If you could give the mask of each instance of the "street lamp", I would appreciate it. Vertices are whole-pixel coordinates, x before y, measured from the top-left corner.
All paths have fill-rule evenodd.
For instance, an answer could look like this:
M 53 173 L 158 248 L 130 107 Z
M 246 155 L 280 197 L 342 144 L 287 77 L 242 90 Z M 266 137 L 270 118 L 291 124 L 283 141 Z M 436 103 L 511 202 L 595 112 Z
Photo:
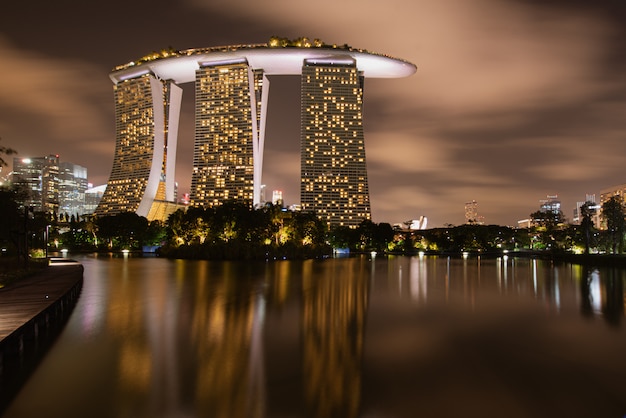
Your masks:
M 46 225 L 45 231 L 44 242 L 45 250 L 45 254 L 46 260 L 48 257 L 48 247 L 49 235 L 49 231 L 50 225 Z

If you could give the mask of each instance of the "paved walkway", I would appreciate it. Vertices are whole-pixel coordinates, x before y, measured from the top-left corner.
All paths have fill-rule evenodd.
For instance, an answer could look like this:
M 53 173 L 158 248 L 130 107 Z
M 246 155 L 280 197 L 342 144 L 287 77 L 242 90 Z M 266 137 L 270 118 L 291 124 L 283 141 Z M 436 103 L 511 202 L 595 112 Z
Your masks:
M 0 290 L 0 346 L 2 345 L 2 341 L 62 297 L 83 279 L 83 266 L 79 264 L 67 264 L 50 266 L 30 277 L 23 279 L 16 283 Z

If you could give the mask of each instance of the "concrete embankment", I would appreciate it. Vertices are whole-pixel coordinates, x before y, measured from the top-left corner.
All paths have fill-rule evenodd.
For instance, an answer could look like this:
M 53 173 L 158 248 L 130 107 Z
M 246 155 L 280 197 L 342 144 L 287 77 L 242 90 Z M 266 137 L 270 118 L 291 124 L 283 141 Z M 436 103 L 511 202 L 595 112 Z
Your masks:
M 6 288 L 0 290 L 0 415 L 8 402 L 21 386 L 63 328 L 73 309 L 80 295 L 83 282 L 83 265 L 70 262 L 49 266 L 31 277 L 25 278 Z

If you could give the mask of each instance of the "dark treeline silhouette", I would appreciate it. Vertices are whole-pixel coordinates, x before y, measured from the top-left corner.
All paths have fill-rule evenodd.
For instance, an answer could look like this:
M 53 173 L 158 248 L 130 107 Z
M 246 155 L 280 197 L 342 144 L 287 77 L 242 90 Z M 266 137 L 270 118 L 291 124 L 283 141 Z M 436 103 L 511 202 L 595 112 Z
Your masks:
M 531 214 L 532 227 L 514 228 L 505 226 L 469 224 L 424 230 L 411 230 L 367 220 L 355 227 L 337 226 L 330 227 L 311 212 L 288 211 L 279 205 L 267 204 L 259 208 L 252 208 L 247 204 L 230 201 L 213 208 L 190 207 L 173 213 L 166 222 L 152 221 L 130 212 L 101 217 L 87 215 L 34 212 L 20 204 L 24 191 L 5 186 L 0 188 L 0 243 L 3 255 L 33 256 L 63 249 L 74 251 L 140 251 L 146 247 L 159 248 L 160 254 L 166 257 L 224 259 L 267 259 L 323 257 L 331 255 L 335 248 L 347 249 L 351 252 L 374 252 L 412 255 L 421 252 L 436 254 L 469 252 L 494 253 L 505 251 L 533 252 L 551 256 L 585 255 L 591 257 L 603 256 L 614 261 L 622 254 L 626 232 L 625 209 L 620 197 L 609 198 L 602 206 L 601 229 L 591 221 L 596 205 L 588 201 L 581 209 L 581 224 L 568 224 L 561 213 L 536 212 Z

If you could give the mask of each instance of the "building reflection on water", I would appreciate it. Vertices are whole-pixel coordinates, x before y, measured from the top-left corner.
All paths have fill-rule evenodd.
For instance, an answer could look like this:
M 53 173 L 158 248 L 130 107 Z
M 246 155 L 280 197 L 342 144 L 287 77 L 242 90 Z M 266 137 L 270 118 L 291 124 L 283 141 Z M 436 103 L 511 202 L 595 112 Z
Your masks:
M 472 311 L 491 300 L 488 294 L 537 301 L 547 313 L 556 315 L 574 306 L 585 316 L 600 316 L 613 325 L 620 325 L 624 315 L 624 271 L 617 269 L 599 269 L 567 264 L 551 264 L 547 261 L 506 257 L 491 259 L 452 257 L 445 259 L 421 256 L 378 258 L 358 257 L 340 260 L 266 263 L 234 263 L 169 261 L 167 273 L 156 271 L 147 279 L 138 281 L 131 260 L 125 260 L 119 271 L 107 272 L 117 277 L 105 288 L 96 288 L 97 295 L 108 295 L 106 311 L 99 311 L 87 305 L 82 325 L 85 333 L 96 335 L 100 327 L 106 330 L 107 340 L 105 345 L 115 359 L 109 378 L 116 393 L 110 416 L 178 416 L 255 417 L 274 416 L 357 417 L 362 403 L 362 366 L 370 300 L 382 286 L 413 306 L 459 306 Z M 273 395 L 276 386 L 283 388 Z
M 564 300 L 580 306 L 581 312 L 586 316 L 602 316 L 610 324 L 619 324 L 624 315 L 626 300 L 624 285 L 626 278 L 626 270 L 618 268 L 601 268 L 565 263 L 560 264 L 545 260 L 504 256 L 493 259 L 477 257 L 446 257 L 444 270 L 440 258 L 421 255 L 416 257 L 390 257 L 387 265 L 388 273 L 388 284 L 396 289 L 399 294 L 407 296 L 415 303 L 428 304 L 429 293 L 433 299 L 444 298 L 447 303 L 461 303 L 473 307 L 480 302 L 476 299 L 493 291 L 500 295 L 509 295 L 515 297 L 531 297 L 541 302 L 547 311 L 557 313 L 561 310 Z
M 357 417 L 360 403 L 361 369 L 370 276 L 368 260 L 350 259 L 336 264 L 332 261 L 298 263 L 295 270 L 287 263 L 242 266 L 236 263 L 176 262 L 175 280 L 158 274 L 138 286 L 128 265 L 124 264 L 118 274 L 119 280 L 111 281 L 109 307 L 103 316 L 91 313 L 83 328 L 93 333 L 98 326 L 94 322 L 100 318 L 112 340 L 115 368 L 111 371 L 117 393 L 113 416 L 176 415 L 226 417 L 268 417 L 265 341 L 265 319 L 268 309 L 279 311 L 299 292 L 300 307 L 297 311 L 287 310 L 286 315 L 296 314 L 301 364 L 295 374 L 301 381 L 292 383 L 301 389 L 300 399 L 305 405 L 301 414 L 318 417 Z
M 357 417 L 361 395 L 361 364 L 363 353 L 365 323 L 369 294 L 369 273 L 360 259 L 352 259 L 340 264 L 329 263 L 330 268 L 324 270 L 323 276 L 312 272 L 314 264 L 308 264 L 303 273 L 302 304 L 303 370 L 305 401 L 311 417 Z

